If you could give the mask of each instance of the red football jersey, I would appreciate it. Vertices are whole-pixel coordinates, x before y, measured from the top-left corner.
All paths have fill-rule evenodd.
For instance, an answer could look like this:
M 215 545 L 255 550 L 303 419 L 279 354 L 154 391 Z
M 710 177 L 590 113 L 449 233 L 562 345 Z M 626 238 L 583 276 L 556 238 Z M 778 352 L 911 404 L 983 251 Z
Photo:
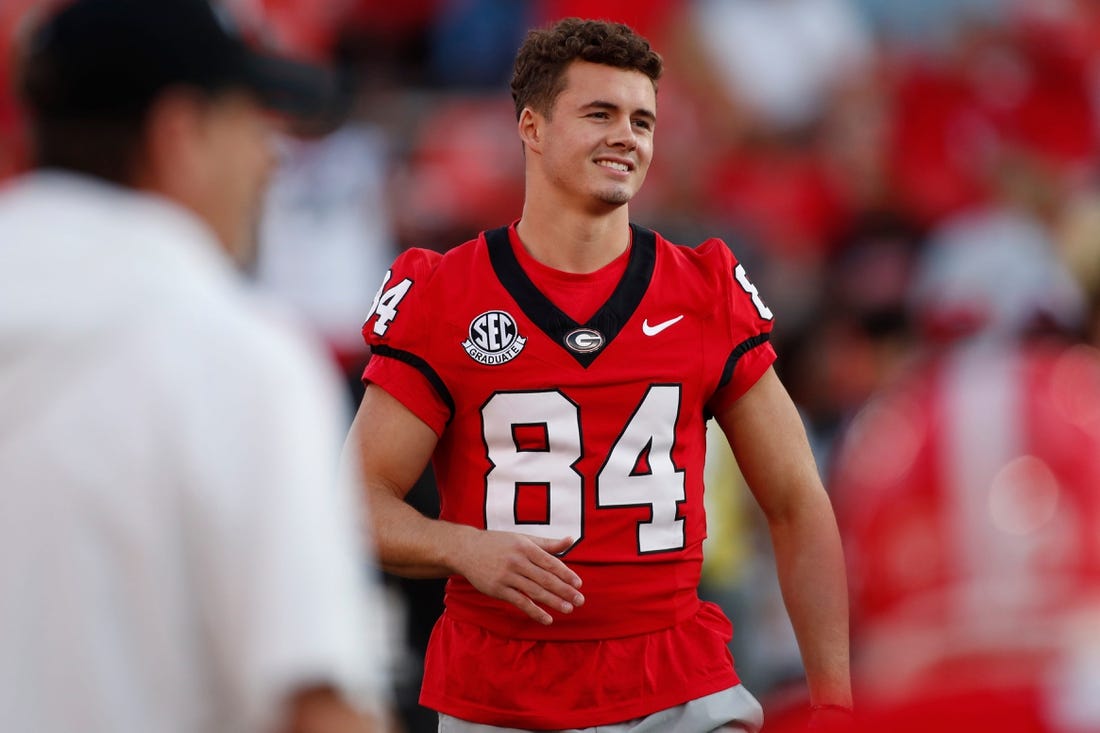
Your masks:
M 649 230 L 634 226 L 624 273 L 608 299 L 585 323 L 578 323 L 545 296 L 519 261 L 509 227 L 490 231 L 444 255 L 412 249 L 394 261 L 363 330 L 374 355 L 363 376 L 392 394 L 441 435 L 433 460 L 444 519 L 481 528 L 576 540 L 561 557 L 582 578 L 586 604 L 544 628 L 510 605 L 483 595 L 460 576 L 448 580 L 445 615 L 433 634 L 422 693 L 424 704 L 460 718 L 495 725 L 556 728 L 592 726 L 637 717 L 737 684 L 727 649 L 728 620 L 697 597 L 705 529 L 703 475 L 706 418 L 743 394 L 775 360 L 768 340 L 773 316 L 724 243 L 713 238 L 695 249 L 674 245 Z

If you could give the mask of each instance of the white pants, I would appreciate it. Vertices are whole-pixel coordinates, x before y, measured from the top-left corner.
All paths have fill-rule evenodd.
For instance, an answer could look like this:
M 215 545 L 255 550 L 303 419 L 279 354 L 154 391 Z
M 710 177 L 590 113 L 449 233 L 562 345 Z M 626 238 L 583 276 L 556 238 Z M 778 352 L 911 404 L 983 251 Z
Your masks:
M 468 722 L 445 714 L 439 716 L 439 733 L 758 733 L 763 723 L 763 713 L 759 702 L 741 684 L 731 688 L 640 718 L 624 722 L 581 729 L 566 729 L 551 732 L 499 727 Z

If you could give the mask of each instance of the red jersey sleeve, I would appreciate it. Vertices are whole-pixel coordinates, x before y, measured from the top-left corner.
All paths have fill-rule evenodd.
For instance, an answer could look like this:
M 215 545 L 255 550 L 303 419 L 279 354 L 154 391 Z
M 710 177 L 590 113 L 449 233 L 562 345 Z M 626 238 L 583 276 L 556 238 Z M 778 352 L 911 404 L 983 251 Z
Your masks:
M 717 279 L 717 300 L 715 317 L 732 347 L 728 357 L 717 390 L 708 402 L 708 408 L 714 415 L 727 408 L 750 388 L 776 360 L 776 354 L 770 342 L 774 316 L 761 297 L 757 288 L 748 277 L 742 264 L 738 262 L 724 242 L 718 239 L 709 239 L 697 248 L 698 254 L 706 260 L 708 268 Z
M 433 311 L 430 282 L 441 257 L 439 253 L 422 249 L 410 249 L 398 256 L 384 278 L 362 328 L 363 337 L 372 352 L 362 377 L 365 384 L 374 383 L 394 397 L 436 432 L 440 436 L 453 413 L 453 402 L 447 387 L 433 365 L 434 361 L 429 338 Z

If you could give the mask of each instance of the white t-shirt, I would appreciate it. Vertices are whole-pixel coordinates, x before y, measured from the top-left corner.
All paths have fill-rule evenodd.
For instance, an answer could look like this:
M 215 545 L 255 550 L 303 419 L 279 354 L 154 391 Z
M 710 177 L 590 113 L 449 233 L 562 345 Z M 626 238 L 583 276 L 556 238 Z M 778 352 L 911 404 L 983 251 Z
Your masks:
M 283 694 L 305 683 L 333 683 L 364 706 L 378 700 L 383 688 L 381 611 L 359 531 L 362 513 L 350 486 L 337 480 L 338 455 L 346 417 L 337 381 L 312 344 L 269 311 L 246 287 L 207 229 L 187 211 L 157 198 L 64 173 L 34 173 L 0 192 L 0 730 L 42 733 L 107 732 L 265 731 L 276 719 Z

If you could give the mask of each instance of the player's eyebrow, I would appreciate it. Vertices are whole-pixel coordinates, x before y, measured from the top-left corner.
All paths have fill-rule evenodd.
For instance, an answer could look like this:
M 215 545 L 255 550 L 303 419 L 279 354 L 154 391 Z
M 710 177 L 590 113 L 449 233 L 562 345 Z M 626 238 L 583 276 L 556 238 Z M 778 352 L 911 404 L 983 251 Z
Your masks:
M 587 109 L 591 108 L 604 109 L 610 111 L 619 111 L 622 107 L 612 102 L 597 99 L 582 105 L 581 109 Z M 642 117 L 656 123 L 656 113 L 646 108 L 637 108 L 631 114 L 632 117 Z

